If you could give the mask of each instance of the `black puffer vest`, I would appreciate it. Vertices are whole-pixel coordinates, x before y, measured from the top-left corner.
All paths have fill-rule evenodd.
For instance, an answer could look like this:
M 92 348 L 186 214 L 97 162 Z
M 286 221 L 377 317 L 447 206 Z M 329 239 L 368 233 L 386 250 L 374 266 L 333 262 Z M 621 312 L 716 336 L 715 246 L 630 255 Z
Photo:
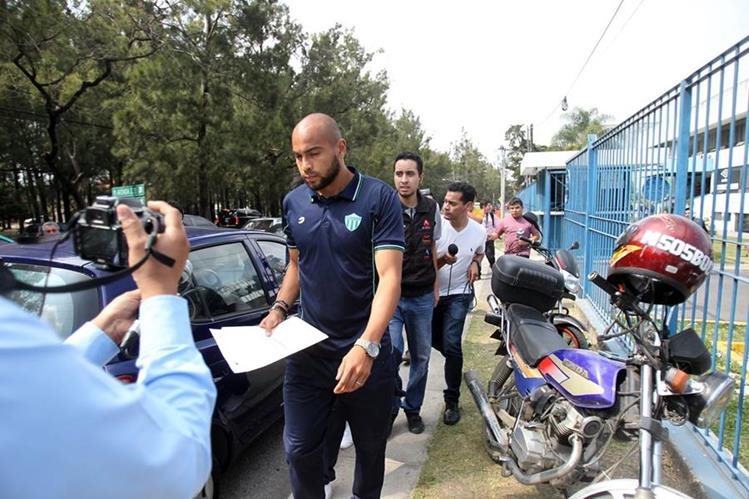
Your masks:
M 403 258 L 401 289 L 401 295 L 407 297 L 419 296 L 432 291 L 436 275 L 433 262 L 432 251 L 432 246 L 434 239 L 436 201 L 417 193 L 417 204 L 413 218 L 409 216 L 404 206 L 403 217 L 405 240 L 405 250 Z

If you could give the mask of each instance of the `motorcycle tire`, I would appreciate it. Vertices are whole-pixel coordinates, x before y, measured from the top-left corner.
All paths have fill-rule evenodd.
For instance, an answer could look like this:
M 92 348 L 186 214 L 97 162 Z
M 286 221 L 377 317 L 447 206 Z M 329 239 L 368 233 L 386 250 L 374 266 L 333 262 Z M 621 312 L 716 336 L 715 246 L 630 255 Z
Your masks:
M 582 349 L 589 349 L 590 345 L 583 332 L 577 327 L 567 324 L 561 324 L 556 326 L 557 330 L 562 338 L 571 348 Z

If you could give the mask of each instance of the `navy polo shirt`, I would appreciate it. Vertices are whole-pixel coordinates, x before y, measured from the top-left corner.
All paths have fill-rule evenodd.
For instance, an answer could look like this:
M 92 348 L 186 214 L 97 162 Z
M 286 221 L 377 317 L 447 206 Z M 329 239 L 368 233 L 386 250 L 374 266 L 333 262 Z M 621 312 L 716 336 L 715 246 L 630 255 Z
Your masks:
M 349 167 L 354 176 L 342 192 L 331 198 L 321 196 L 304 184 L 287 194 L 284 200 L 284 226 L 288 247 L 299 250 L 299 269 L 301 313 L 302 319 L 326 333 L 330 338 L 312 348 L 314 353 L 329 356 L 341 356 L 347 352 L 366 327 L 377 282 L 374 254 L 379 249 L 404 249 L 404 237 L 401 207 L 396 192 L 388 185 L 377 179 L 360 174 L 356 169 Z

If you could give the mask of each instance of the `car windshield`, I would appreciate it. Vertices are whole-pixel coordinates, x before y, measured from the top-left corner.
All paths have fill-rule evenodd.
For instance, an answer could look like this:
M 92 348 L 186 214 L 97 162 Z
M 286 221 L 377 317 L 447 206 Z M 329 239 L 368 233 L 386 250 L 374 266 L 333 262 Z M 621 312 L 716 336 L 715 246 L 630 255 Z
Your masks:
M 260 219 L 256 220 L 253 220 L 247 223 L 246 228 L 249 229 L 256 230 L 267 231 L 270 226 L 274 221 L 271 219 Z
M 39 316 L 52 327 L 61 339 L 65 339 L 78 327 L 88 320 L 94 317 L 99 311 L 99 301 L 96 289 L 90 289 L 72 293 L 68 292 L 60 293 L 43 293 L 17 290 L 11 293 L 8 298 L 30 312 Z M 50 267 L 39 265 L 8 263 L 9 268 L 18 280 L 35 286 L 56 286 L 86 281 L 91 278 L 79 272 L 55 267 Z

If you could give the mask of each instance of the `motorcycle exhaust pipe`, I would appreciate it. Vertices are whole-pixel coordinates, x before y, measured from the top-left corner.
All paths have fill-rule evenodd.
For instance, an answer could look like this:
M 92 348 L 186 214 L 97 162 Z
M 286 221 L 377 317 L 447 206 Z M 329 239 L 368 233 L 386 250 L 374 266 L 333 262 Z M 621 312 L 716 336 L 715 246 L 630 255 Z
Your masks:
M 492 408 L 477 376 L 475 370 L 469 370 L 464 373 L 464 379 L 481 414 L 493 445 L 502 452 L 506 453 L 509 446 L 508 438 L 502 429 L 495 413 Z
M 569 437 L 573 447 L 568 460 L 559 467 L 529 475 L 524 473 L 518 466 L 514 460 L 510 459 L 505 462 L 511 471 L 514 477 L 520 482 L 526 485 L 534 485 L 550 481 L 563 476 L 573 471 L 581 458 L 583 445 L 581 437 L 577 435 L 573 435 Z

